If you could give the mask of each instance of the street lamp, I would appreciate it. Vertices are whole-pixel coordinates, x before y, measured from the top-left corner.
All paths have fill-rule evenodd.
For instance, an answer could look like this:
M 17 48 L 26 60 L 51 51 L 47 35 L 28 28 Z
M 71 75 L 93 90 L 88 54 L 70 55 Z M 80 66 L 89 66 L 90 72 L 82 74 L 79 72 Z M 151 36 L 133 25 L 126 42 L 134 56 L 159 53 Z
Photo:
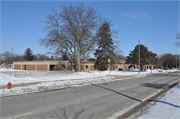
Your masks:
M 144 39 L 148 39 L 149 38 L 145 38 L 141 39 L 138 39 L 138 43 L 139 51 L 139 75 L 140 73 L 140 41 Z

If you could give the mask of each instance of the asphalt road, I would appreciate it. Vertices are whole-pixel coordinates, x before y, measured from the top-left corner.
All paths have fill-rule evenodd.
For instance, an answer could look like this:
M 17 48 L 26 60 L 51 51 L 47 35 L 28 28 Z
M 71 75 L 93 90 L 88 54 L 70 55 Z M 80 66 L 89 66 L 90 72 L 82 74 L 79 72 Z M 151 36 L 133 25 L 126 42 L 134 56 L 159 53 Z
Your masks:
M 76 118 L 88 119 L 92 118 L 98 119 L 107 118 L 116 112 L 130 106 L 135 103 L 140 101 L 146 97 L 167 85 L 179 79 L 179 72 L 173 72 L 175 73 L 159 74 L 140 78 L 136 78 L 119 81 L 112 82 L 100 84 L 92 84 L 92 85 L 73 88 L 69 88 L 39 93 L 29 94 L 17 96 L 13 96 L 0 98 L 1 101 L 0 105 L 1 109 L 1 118 L 14 118 L 37 119 L 35 118 L 42 119 L 57 118 L 64 119 L 78 119 Z

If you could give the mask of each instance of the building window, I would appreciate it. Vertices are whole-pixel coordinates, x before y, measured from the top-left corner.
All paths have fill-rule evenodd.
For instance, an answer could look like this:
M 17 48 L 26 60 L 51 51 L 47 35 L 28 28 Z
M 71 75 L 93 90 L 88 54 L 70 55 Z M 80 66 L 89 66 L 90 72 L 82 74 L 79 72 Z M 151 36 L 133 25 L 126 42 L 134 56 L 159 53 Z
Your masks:
M 86 64 L 85 69 L 89 69 L 88 64 L 87 66 Z

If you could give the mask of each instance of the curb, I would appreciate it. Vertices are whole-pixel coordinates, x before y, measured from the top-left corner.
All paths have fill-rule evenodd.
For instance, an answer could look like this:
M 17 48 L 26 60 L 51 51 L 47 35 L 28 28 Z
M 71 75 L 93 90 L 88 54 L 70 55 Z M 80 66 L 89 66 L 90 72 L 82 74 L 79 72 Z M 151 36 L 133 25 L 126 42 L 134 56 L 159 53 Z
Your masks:
M 145 106 L 153 100 L 157 98 L 159 96 L 165 93 L 171 89 L 172 88 L 179 83 L 180 83 L 180 81 L 175 81 L 177 82 L 174 82 L 171 84 L 165 87 L 163 88 L 165 89 L 161 89 L 156 92 L 153 94 L 147 97 L 142 100 L 144 102 L 140 103 L 138 101 L 138 104 L 136 103 L 131 106 L 130 105 L 130 109 L 127 108 L 126 110 L 125 111 L 124 109 L 125 113 L 123 113 L 117 117 L 115 118 L 119 119 L 126 118 L 128 117 L 137 111 L 141 108 Z

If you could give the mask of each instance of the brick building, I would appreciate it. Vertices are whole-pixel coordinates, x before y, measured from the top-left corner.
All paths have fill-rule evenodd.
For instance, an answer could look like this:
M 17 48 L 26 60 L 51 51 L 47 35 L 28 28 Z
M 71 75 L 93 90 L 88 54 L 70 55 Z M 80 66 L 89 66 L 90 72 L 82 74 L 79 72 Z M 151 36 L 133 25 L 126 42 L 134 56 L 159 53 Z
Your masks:
M 37 70 L 35 71 L 40 70 L 53 71 L 60 70 L 75 70 L 75 68 L 72 62 L 71 64 L 70 61 L 66 60 L 59 60 L 57 61 L 17 61 L 13 62 L 13 66 L 15 70 Z M 82 60 L 81 61 L 81 70 L 90 71 L 96 70 L 95 66 L 94 65 L 96 61 L 96 59 L 84 59 Z M 111 68 L 111 70 L 117 70 L 121 69 L 125 70 L 129 70 L 129 64 L 125 64 L 125 61 L 123 60 L 115 60 L 115 62 Z

